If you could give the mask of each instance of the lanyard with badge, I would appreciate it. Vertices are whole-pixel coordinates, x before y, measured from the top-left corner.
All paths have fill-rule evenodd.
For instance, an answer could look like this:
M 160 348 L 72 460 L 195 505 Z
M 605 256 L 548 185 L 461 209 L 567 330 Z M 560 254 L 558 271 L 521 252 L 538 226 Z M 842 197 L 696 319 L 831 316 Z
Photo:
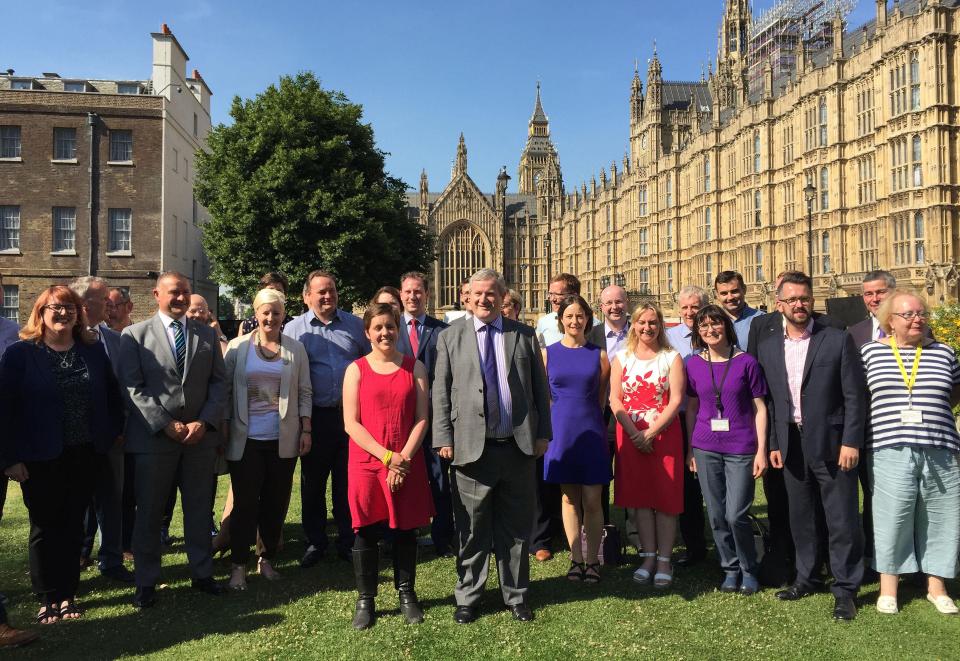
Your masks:
M 895 337 L 891 337 L 890 345 L 901 374 L 908 393 L 908 408 L 902 411 L 900 416 L 902 424 L 922 424 L 923 420 L 922 411 L 913 409 L 912 398 L 912 391 L 915 384 L 921 357 L 922 349 L 922 345 L 918 345 L 915 354 L 912 367 L 911 372 L 908 376 L 905 366 L 900 354 Z
M 709 349 L 707 351 L 707 360 L 711 377 L 712 384 L 715 396 L 715 405 L 718 415 L 710 420 L 712 432 L 730 432 L 729 419 L 724 417 L 724 407 L 721 398 L 721 393 L 729 372 L 730 366 L 735 350 L 735 346 L 731 344 L 730 351 L 730 355 L 727 361 L 720 381 L 718 385 L 715 377 Z

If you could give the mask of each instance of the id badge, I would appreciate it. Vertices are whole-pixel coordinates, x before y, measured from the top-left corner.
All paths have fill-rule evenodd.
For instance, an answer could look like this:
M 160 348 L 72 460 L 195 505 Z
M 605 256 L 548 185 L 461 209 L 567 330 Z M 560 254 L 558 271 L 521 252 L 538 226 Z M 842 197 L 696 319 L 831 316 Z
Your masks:
M 721 418 L 711 419 L 711 431 L 716 432 L 729 432 L 729 419 Z
M 906 424 L 922 424 L 923 420 L 922 411 L 914 409 L 906 409 L 901 412 L 901 423 Z

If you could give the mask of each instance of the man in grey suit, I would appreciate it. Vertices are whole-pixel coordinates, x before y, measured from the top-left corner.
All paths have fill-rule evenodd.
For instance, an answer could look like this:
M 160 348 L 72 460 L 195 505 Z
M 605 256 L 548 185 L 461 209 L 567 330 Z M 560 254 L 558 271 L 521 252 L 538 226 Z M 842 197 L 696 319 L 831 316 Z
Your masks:
M 89 561 L 97 529 L 100 529 L 100 544 L 97 560 L 101 574 L 115 580 L 132 583 L 135 577 L 123 564 L 122 531 L 122 497 L 124 481 L 124 447 L 121 439 L 107 453 L 107 461 L 102 463 L 102 472 L 98 477 L 92 501 L 88 509 L 84 538 L 81 549 L 81 561 Z M 83 300 L 83 309 L 87 326 L 97 337 L 109 359 L 115 375 L 119 378 L 120 344 L 120 334 L 107 326 L 109 286 L 105 279 L 94 276 L 84 276 L 75 279 L 69 286 Z
M 160 578 L 161 556 L 160 528 L 163 508 L 179 469 L 185 544 L 194 588 L 210 594 L 219 594 L 222 589 L 214 580 L 209 523 L 214 460 L 218 437 L 213 431 L 222 418 L 225 397 L 224 364 L 216 334 L 211 328 L 186 318 L 191 293 L 189 281 L 180 273 L 168 272 L 160 275 L 153 293 L 158 305 L 157 315 L 123 330 L 120 347 L 121 371 L 120 380 L 129 398 L 129 412 L 126 433 L 126 451 L 135 455 L 137 513 L 133 537 L 136 582 L 135 607 L 145 608 L 155 604 L 155 585 Z
M 475 621 L 487 576 L 490 549 L 495 551 L 503 601 L 518 621 L 531 621 L 534 615 L 525 600 L 529 581 L 528 541 L 536 500 L 535 460 L 545 453 L 551 434 L 548 386 L 539 346 L 533 329 L 501 316 L 501 308 L 506 286 L 498 273 L 490 269 L 480 269 L 470 279 L 474 318 L 450 326 L 439 336 L 433 393 L 433 444 L 442 458 L 452 460 L 452 486 L 458 545 L 455 622 L 465 624 Z

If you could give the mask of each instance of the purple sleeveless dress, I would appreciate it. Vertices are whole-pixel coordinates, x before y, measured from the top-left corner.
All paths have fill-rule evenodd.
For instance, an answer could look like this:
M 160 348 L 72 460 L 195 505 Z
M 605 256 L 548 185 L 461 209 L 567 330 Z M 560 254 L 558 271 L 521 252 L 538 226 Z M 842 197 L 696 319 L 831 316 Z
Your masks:
M 551 483 L 593 485 L 608 484 L 612 478 L 611 463 L 602 410 L 599 403 L 600 349 L 591 343 L 579 348 L 567 348 L 559 341 L 547 347 L 547 369 L 552 401 L 551 414 L 553 437 L 544 458 L 544 480 Z

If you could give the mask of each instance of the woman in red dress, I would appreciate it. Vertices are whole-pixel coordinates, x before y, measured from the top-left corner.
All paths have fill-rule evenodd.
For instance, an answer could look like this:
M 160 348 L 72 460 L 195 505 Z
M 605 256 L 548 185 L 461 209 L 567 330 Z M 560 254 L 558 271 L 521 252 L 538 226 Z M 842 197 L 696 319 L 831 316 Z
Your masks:
M 401 353 L 396 347 L 399 325 L 399 312 L 388 303 L 373 303 L 366 310 L 363 321 L 373 351 L 348 366 L 344 377 L 343 404 L 345 428 L 351 439 L 348 469 L 348 500 L 356 536 L 353 551 L 354 568 L 359 594 L 353 624 L 356 629 L 366 629 L 374 624 L 379 562 L 378 542 L 384 524 L 394 531 L 394 582 L 399 595 L 400 610 L 409 624 L 423 622 L 423 613 L 414 591 L 417 554 L 416 529 L 429 524 L 434 511 L 422 445 L 428 422 L 428 390 L 426 369 L 423 364 Z
M 610 382 L 610 406 L 618 421 L 615 463 L 615 505 L 636 510 L 634 518 L 642 547 L 640 557 L 644 560 L 632 577 L 640 584 L 649 584 L 653 573 L 654 587 L 666 589 L 673 581 L 671 557 L 678 515 L 683 511 L 683 480 L 684 462 L 681 430 L 677 415 L 686 383 L 683 364 L 678 352 L 672 349 L 666 337 L 662 314 L 654 304 L 646 303 L 634 312 L 626 347 L 612 359 Z

